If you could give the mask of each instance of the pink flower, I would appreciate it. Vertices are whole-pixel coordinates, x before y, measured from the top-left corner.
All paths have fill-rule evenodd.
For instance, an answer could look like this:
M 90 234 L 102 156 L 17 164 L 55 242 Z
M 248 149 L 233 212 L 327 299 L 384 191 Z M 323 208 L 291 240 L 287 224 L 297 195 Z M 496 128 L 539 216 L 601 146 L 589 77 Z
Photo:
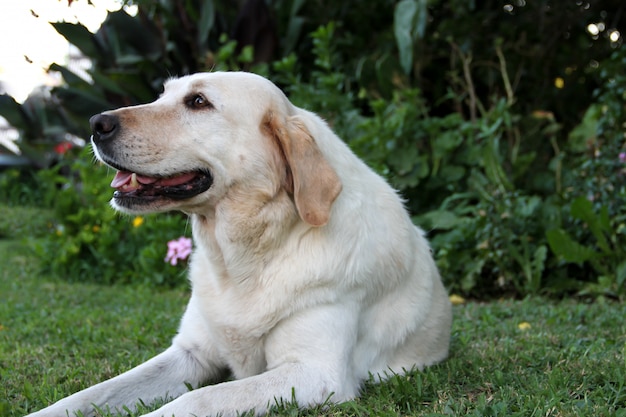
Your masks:
M 620 162 L 622 163 L 626 163 L 626 152 L 621 152 L 618 157 Z
M 177 265 L 178 261 L 186 260 L 192 252 L 192 239 L 184 237 L 180 237 L 180 238 L 176 240 L 172 240 L 167 243 L 168 247 L 168 251 L 164 261 L 168 262 L 172 265 Z

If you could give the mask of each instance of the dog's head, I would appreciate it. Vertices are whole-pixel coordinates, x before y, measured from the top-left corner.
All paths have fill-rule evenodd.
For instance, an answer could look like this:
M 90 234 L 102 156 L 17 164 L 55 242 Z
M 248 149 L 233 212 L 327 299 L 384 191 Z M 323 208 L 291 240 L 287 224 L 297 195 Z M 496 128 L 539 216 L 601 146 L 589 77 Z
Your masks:
M 95 115 L 90 119 L 94 152 L 99 159 L 118 171 L 111 185 L 115 190 L 111 204 L 119 210 L 131 213 L 159 212 L 178 209 L 188 212 L 198 212 L 217 205 L 233 187 L 250 191 L 251 198 L 272 198 L 284 189 L 291 195 L 301 219 L 312 225 L 320 226 L 328 222 L 331 205 L 341 190 L 341 184 L 335 171 L 327 161 L 303 119 L 306 115 L 295 108 L 274 84 L 260 76 L 242 72 L 197 74 L 168 81 L 161 96 L 154 103 L 124 108 Z

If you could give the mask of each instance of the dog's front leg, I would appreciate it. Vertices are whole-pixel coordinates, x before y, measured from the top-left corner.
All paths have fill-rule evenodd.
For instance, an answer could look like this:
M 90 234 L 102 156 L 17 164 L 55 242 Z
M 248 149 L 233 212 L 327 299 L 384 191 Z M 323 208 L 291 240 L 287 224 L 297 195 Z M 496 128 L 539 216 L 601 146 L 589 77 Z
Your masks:
M 147 404 L 161 398 L 175 398 L 188 391 L 188 384 L 195 388 L 205 382 L 222 377 L 225 367 L 220 361 L 214 349 L 210 336 L 202 326 L 194 303 L 190 303 L 182 320 L 179 333 L 170 348 L 144 363 L 120 375 L 67 397 L 40 411 L 32 414 L 27 417 L 73 417 L 79 410 L 86 416 L 95 415 L 94 408 L 121 410 L 125 407 L 133 409 L 140 399 Z
M 176 346 L 172 346 L 166 351 L 146 362 L 118 376 L 88 388 L 63 399 L 48 407 L 27 417 L 50 417 L 73 416 L 76 412 L 80 411 L 86 416 L 94 415 L 94 407 L 115 410 L 122 410 L 124 406 L 133 409 L 138 400 L 149 403 L 160 397 L 176 397 L 188 391 L 186 384 L 197 386 L 207 378 L 206 371 L 189 352 Z
M 180 417 L 235 416 L 239 413 L 254 409 L 257 414 L 263 414 L 278 401 L 290 402 L 294 400 L 303 407 L 332 402 L 345 401 L 357 395 L 360 387 L 360 379 L 350 365 L 356 337 L 356 309 L 346 301 L 345 305 L 322 305 L 295 314 L 278 325 L 266 336 L 265 345 L 268 369 L 263 373 L 237 380 L 204 387 L 184 394 L 161 408 L 142 417 Z
M 242 379 L 205 387 L 186 393 L 157 410 L 141 417 L 212 417 L 216 416 L 233 417 L 250 410 L 254 410 L 257 415 L 265 414 L 271 406 L 277 403 L 296 401 L 300 407 L 304 407 L 322 404 L 327 401 L 336 402 L 352 398 L 335 392 L 343 389 L 340 382 L 331 380 L 328 374 L 324 374 L 324 368 L 311 364 L 291 363 L 258 375 Z

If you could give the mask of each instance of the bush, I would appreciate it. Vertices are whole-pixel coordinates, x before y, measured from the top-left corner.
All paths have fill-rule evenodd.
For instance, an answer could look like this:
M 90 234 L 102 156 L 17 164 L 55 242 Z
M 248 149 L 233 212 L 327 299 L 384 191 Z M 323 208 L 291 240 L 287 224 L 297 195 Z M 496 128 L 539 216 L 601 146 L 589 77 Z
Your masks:
M 450 290 L 479 298 L 509 294 L 518 295 L 543 293 L 557 296 L 572 293 L 624 297 L 624 247 L 624 176 L 626 161 L 617 154 L 625 151 L 623 133 L 620 128 L 626 119 L 621 96 L 626 89 L 616 88 L 619 79 L 606 78 L 608 90 L 598 90 L 598 103 L 605 102 L 602 112 L 595 112 L 595 103 L 589 109 L 597 118 L 588 118 L 573 131 L 583 135 L 590 132 L 596 139 L 593 146 L 603 146 L 602 152 L 591 150 L 572 138 L 561 146 L 557 136 L 562 128 L 551 112 L 538 110 L 526 116 L 516 112 L 515 97 L 502 98 L 482 106 L 474 120 L 467 120 L 458 113 L 437 116 L 433 114 L 420 90 L 415 88 L 395 89 L 390 99 L 377 97 L 350 83 L 333 48 L 335 26 L 331 23 L 312 33 L 316 66 L 308 83 L 301 80 L 295 58 L 287 58 L 275 65 L 276 79 L 284 83 L 291 98 L 296 104 L 328 116 L 331 125 L 368 164 L 385 176 L 405 197 L 416 222 L 429 231 L 438 264 Z M 595 202 L 580 209 L 580 189 Z M 565 231 L 586 240 L 579 244 Z
M 29 206 L 42 205 L 42 196 L 47 192 L 46 188 L 49 184 L 46 183 L 42 184 L 38 179 L 38 171 L 27 169 L 21 169 L 13 168 L 0 172 L 0 200 L 5 204 L 12 206 Z
M 73 175 L 67 176 L 57 174 L 64 164 L 38 172 L 41 182 L 53 185 L 54 197 L 51 202 L 56 220 L 45 237 L 32 240 L 32 247 L 41 259 L 46 272 L 69 280 L 88 281 L 105 284 L 122 283 L 133 283 L 173 286 L 186 282 L 182 277 L 186 262 L 174 266 L 165 261 L 168 241 L 175 239 L 188 231 L 185 216 L 176 213 L 133 217 L 118 214 L 107 205 L 113 191 L 109 185 L 112 177 L 110 170 L 103 166 L 94 165 L 90 148 L 85 148 L 77 157 L 67 161 L 67 167 Z
M 111 13 L 99 32 L 92 36 L 82 26 L 65 23 L 54 26 L 93 60 L 92 84 L 57 64 L 50 69 L 61 72 L 67 84 L 52 91 L 55 109 L 45 109 L 47 123 L 40 129 L 29 129 L 31 115 L 6 98 L 0 101 L 0 111 L 22 126 L 23 137 L 61 131 L 59 122 L 71 133 L 84 138 L 88 116 L 105 108 L 150 101 L 158 94 L 162 80 L 173 74 L 215 69 L 246 69 L 266 75 L 284 89 L 295 104 L 321 114 L 352 149 L 400 191 L 416 223 L 428 230 L 439 267 L 450 290 L 474 297 L 543 293 L 558 296 L 571 294 L 626 297 L 624 252 L 626 215 L 624 138 L 626 78 L 622 74 L 626 56 L 620 39 L 610 38 L 620 23 L 593 37 L 586 28 L 604 20 L 614 4 L 607 0 L 589 3 L 521 2 L 479 4 L 465 1 L 377 0 L 366 8 L 352 0 L 322 7 L 305 2 L 269 1 L 275 21 L 271 28 L 281 41 L 275 61 L 258 62 L 249 42 L 239 44 L 224 33 L 234 33 L 235 8 L 228 2 L 171 2 L 179 7 L 146 0 L 137 2 L 140 14 L 133 18 L 122 12 Z M 37 183 L 50 183 L 59 197 L 49 197 L 58 214 L 57 230 L 41 243 L 40 253 L 57 273 L 107 282 L 134 280 L 140 266 L 148 271 L 149 281 L 169 283 L 179 270 L 163 263 L 165 244 L 184 229 L 184 219 L 179 215 L 147 217 L 139 228 L 105 208 L 106 202 L 95 197 L 110 194 L 102 174 L 92 168 L 85 153 L 68 171 L 42 170 Z M 12 196 L 29 199 L 13 188 Z
M 626 65 L 626 51 L 620 50 L 613 53 L 603 66 L 601 77 L 605 84 L 595 92 L 596 100 L 589 108 L 581 124 L 571 135 L 572 148 L 584 150 L 573 158 L 570 173 L 567 179 L 567 194 L 572 197 L 566 201 L 565 207 L 567 214 L 557 228 L 549 230 L 547 235 L 550 246 L 562 265 L 572 272 L 572 278 L 585 282 L 580 291 L 586 293 L 624 296 L 626 291 L 626 142 L 624 130 L 626 126 L 626 109 L 623 103 L 626 98 L 626 77 L 621 69 Z M 596 279 L 588 280 L 589 274 Z

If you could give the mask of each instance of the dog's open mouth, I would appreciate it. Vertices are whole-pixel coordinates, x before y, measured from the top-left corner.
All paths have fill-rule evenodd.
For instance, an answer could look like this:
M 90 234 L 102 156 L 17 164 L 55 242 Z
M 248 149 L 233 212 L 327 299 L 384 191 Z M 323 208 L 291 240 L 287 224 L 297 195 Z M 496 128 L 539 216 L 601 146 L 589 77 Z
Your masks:
M 179 200 L 191 198 L 209 189 L 212 184 L 212 176 L 207 172 L 200 171 L 188 172 L 166 177 L 153 177 L 126 171 L 118 171 L 115 177 L 111 183 L 111 187 L 116 189 L 113 196 L 116 200 L 132 199 L 137 202 L 140 200 L 150 201 L 160 198 L 166 198 L 174 200 Z

